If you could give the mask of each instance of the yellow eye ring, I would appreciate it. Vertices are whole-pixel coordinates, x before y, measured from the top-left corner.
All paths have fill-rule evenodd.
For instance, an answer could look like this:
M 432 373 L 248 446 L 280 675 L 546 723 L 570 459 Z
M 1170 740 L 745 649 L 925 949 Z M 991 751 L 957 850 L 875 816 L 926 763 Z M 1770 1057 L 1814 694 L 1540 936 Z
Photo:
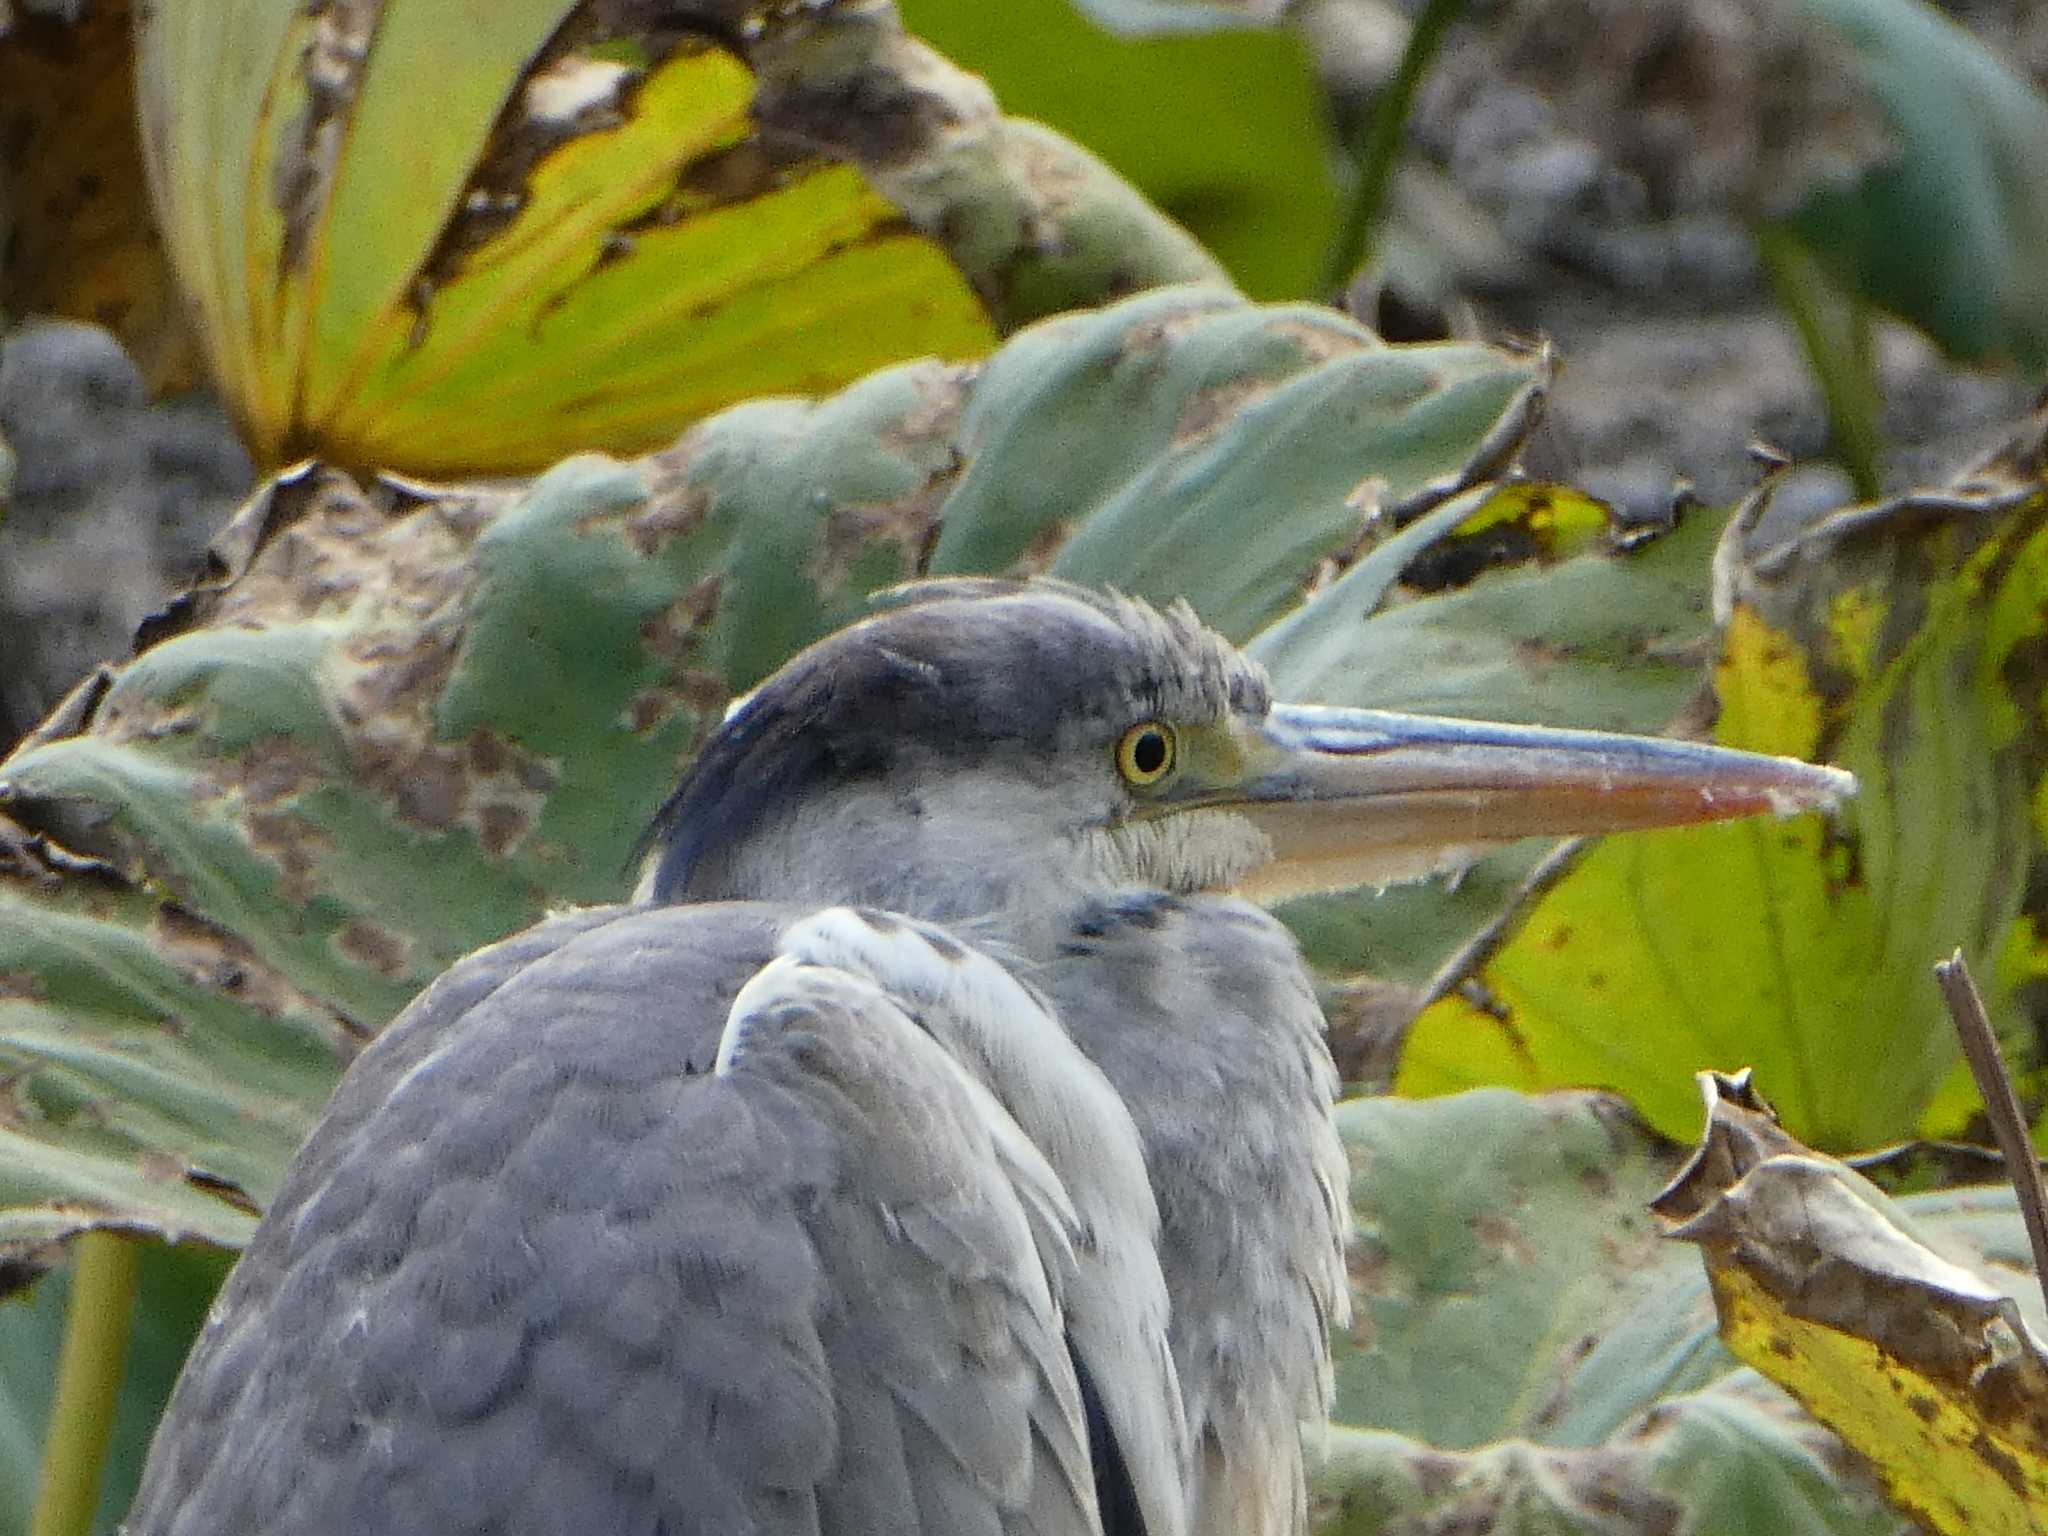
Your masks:
M 1137 787 L 1146 787 L 1158 783 L 1173 771 L 1177 758 L 1177 738 L 1171 726 L 1159 721 L 1147 721 L 1129 729 L 1116 745 L 1116 761 L 1119 772 L 1128 783 Z

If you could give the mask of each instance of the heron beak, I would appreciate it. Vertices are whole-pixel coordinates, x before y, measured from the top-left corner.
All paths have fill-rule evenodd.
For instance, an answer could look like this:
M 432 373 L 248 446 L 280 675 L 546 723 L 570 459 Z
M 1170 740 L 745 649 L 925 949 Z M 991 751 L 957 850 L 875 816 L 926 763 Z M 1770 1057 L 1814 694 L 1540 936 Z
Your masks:
M 1246 816 L 1273 845 L 1272 860 L 1237 886 L 1243 894 L 1265 902 L 1312 891 L 1386 884 L 1464 865 L 1486 848 L 1526 837 L 1599 833 L 1832 808 L 1857 787 L 1846 771 L 1687 741 L 1304 705 L 1278 705 L 1263 722 L 1237 728 L 1240 762 L 1235 785 L 1212 784 L 1200 801 Z

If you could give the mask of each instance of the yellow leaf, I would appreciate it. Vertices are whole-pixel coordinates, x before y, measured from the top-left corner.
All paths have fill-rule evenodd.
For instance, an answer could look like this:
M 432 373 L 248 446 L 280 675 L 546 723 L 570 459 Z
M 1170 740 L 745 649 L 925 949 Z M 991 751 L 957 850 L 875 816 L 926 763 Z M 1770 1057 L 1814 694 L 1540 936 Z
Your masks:
M 1697 1114 L 1687 1073 L 1701 1063 L 1754 1064 L 1781 1084 L 1792 1120 L 1828 1145 L 1867 1146 L 1885 1139 L 1929 1098 L 1955 1058 L 1948 1036 L 1927 1037 L 1914 1014 L 1875 1013 L 1860 1001 L 1881 979 L 1870 958 L 1872 904 L 1868 888 L 1844 876 L 1841 847 L 1823 818 L 1806 816 L 1615 837 L 1594 846 L 1534 904 L 1513 939 L 1491 957 L 1472 983 L 1425 1008 L 1411 1030 L 1394 1086 L 1402 1093 L 1438 1095 L 1496 1082 L 1531 1092 L 1587 1084 L 1624 1086 L 1647 1120 L 1670 1136 L 1686 1135 Z M 1720 741 L 1756 750 L 1811 757 L 1819 741 L 1823 710 L 1796 645 L 1746 607 L 1737 607 L 1728 625 L 1717 675 Z M 1868 1044 L 1853 1054 L 1838 1050 L 1845 1017 L 1858 1020 Z
M 1931 960 L 1960 945 L 1992 978 L 1993 1021 L 2014 1045 L 2025 1092 L 2038 1103 L 2048 1085 L 2036 1043 L 2048 963 L 2039 851 L 2048 833 L 2048 682 L 2044 682 L 2048 517 L 2035 464 L 2012 474 L 1858 510 L 1776 544 L 1743 543 L 1769 493 L 1740 513 L 1716 563 L 1716 603 L 1726 615 L 1716 668 L 1717 738 L 1725 744 L 1834 762 L 1855 772 L 1861 789 L 1838 817 L 1609 838 L 1535 890 L 1459 991 L 1422 1011 L 1408 1039 L 1396 1083 L 1401 1092 L 1437 1094 L 1499 1081 L 1529 1090 L 1598 1085 L 1626 1094 L 1664 1132 L 1683 1135 L 1693 1116 L 1683 1074 L 1699 1066 L 1754 1066 L 1775 1084 L 1788 1122 L 1811 1144 L 1843 1151 L 1914 1135 L 1955 1136 L 1968 1125 L 1972 1104 L 1948 1020 L 1924 977 Z
M 1829 604 L 1827 613 L 1828 659 L 1846 672 L 1858 686 L 1866 685 L 1872 680 L 1880 632 L 1886 611 L 1884 601 L 1870 590 L 1858 587 L 1843 591 Z
M 151 7 L 139 28 L 145 141 L 178 275 L 193 297 L 211 366 L 260 459 L 271 464 L 312 452 L 349 464 L 444 474 L 533 470 L 582 448 L 637 452 L 665 443 L 685 424 L 743 397 L 824 391 L 904 356 L 977 357 L 996 337 L 989 311 L 953 258 L 819 135 L 862 120 L 849 107 L 817 133 L 767 129 L 752 43 L 617 29 L 599 8 L 566 0 L 517 0 L 489 8 L 430 0 L 324 7 L 256 0 Z M 871 85 L 912 66 L 882 51 L 903 41 L 832 14 L 814 28 L 872 53 Z M 794 72 L 780 65 L 777 102 L 792 100 Z M 821 53 L 820 71 L 845 67 L 840 54 Z
M 1722 1335 L 1733 1353 L 1781 1385 L 1871 1463 L 1893 1501 L 1938 1536 L 2035 1536 L 2048 1531 L 2048 1356 L 2009 1295 L 1918 1243 L 1879 1194 L 1847 1167 L 1809 1151 L 1783 1133 L 1746 1081 L 1701 1074 L 1710 1112 L 1707 1131 L 1693 1159 L 1655 1205 L 1675 1236 L 1701 1245 L 1716 1301 Z
M 1716 669 L 1716 687 L 1722 711 L 1717 734 L 1721 740 L 1756 750 L 1801 757 L 1813 755 L 1821 736 L 1822 707 L 1798 648 L 1791 638 L 1774 630 L 1751 609 L 1741 605 L 1734 610 L 1725 631 L 1722 657 Z

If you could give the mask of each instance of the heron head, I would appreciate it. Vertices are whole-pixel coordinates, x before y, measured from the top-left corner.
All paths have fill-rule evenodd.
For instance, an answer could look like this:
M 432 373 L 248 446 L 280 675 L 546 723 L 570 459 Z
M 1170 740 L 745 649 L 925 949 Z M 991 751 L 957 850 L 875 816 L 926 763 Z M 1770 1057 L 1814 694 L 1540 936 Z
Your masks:
M 1472 850 L 1527 836 L 1599 832 L 1827 806 L 1854 788 L 1842 771 L 1686 742 L 1274 702 L 1264 671 L 1179 605 L 1169 610 L 1060 583 L 968 581 L 905 588 L 896 605 L 817 643 L 733 706 L 657 819 L 641 893 L 656 900 L 756 898 L 863 902 L 945 919 L 972 918 L 1045 897 L 1047 888 L 1235 889 L 1260 899 L 1411 878 L 1470 857 Z

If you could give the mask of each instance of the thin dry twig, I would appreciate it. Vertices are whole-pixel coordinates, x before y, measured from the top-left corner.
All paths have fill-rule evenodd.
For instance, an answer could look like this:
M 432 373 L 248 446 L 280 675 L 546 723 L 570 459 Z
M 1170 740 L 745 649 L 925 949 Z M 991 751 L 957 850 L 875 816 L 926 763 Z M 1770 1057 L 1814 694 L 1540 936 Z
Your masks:
M 2032 1252 L 2037 1279 L 2048 1301 L 2048 1193 L 2010 1075 L 2006 1069 L 1983 1002 L 1960 949 L 1948 961 L 1936 964 L 1934 971 L 1982 1099 L 2016 1193 Z

